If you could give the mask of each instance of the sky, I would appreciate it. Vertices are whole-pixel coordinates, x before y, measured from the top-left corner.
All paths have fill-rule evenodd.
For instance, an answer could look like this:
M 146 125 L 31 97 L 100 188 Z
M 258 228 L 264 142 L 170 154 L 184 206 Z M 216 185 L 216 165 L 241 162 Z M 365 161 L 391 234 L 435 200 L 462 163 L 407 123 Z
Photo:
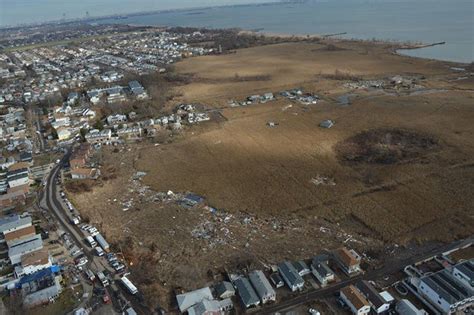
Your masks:
M 85 17 L 87 11 L 90 16 L 102 16 L 107 15 L 160 10 L 188 8 L 195 7 L 237 4 L 244 4 L 266 2 L 270 2 L 263 0 L 0 0 L 0 26 L 41 22 L 53 20 L 61 20 L 64 14 L 66 18 L 72 18 Z

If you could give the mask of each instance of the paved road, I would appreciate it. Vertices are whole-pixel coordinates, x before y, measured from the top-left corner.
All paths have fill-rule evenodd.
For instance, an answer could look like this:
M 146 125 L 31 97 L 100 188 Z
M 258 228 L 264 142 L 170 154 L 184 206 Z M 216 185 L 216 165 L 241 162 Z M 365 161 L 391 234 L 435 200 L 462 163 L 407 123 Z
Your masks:
M 395 260 L 381 268 L 367 272 L 367 273 L 345 280 L 328 287 L 309 291 L 290 299 L 277 304 L 267 306 L 255 312 L 255 314 L 273 314 L 279 312 L 286 311 L 314 300 L 329 296 L 337 292 L 343 287 L 362 279 L 367 280 L 374 280 L 379 279 L 384 276 L 396 273 L 403 269 L 404 267 L 440 254 L 453 249 L 462 247 L 473 242 L 474 242 L 474 238 L 470 238 L 468 239 L 462 240 L 442 246 L 425 253 L 405 259 L 399 260 Z
M 40 195 L 40 204 L 44 206 L 51 211 L 51 212 L 66 232 L 68 232 L 72 239 L 78 247 L 83 249 L 84 254 L 89 261 L 86 267 L 92 270 L 96 275 L 98 271 L 107 269 L 112 275 L 114 271 L 107 265 L 104 265 L 101 259 L 94 254 L 93 250 L 86 246 L 84 246 L 84 236 L 77 226 L 71 225 L 69 221 L 69 216 L 66 209 L 64 208 L 59 195 L 59 189 L 56 180 L 59 173 L 64 163 L 68 160 L 72 150 L 68 147 L 67 151 L 61 160 L 51 171 L 47 179 L 44 191 Z M 151 314 L 151 311 L 140 301 L 135 296 L 131 296 L 126 291 L 119 287 L 123 295 L 127 297 L 132 303 L 133 308 L 140 314 Z M 113 294 L 108 289 L 110 297 L 114 298 Z

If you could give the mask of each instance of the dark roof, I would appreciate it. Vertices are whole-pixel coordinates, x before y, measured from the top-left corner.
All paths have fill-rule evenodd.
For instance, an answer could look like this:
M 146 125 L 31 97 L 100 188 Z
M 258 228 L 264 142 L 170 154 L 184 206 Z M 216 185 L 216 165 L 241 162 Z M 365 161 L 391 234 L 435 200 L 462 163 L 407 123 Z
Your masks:
M 456 282 L 448 271 L 443 269 L 439 272 L 422 277 L 421 280 L 446 301 L 451 304 L 461 301 L 470 296 L 465 288 Z
M 227 292 L 232 292 L 233 295 L 235 292 L 235 290 L 230 282 L 224 281 L 222 281 L 215 286 L 215 290 L 219 297 L 220 296 Z
M 312 260 L 313 265 L 314 264 L 319 262 L 323 262 L 327 264 L 329 260 L 329 255 L 325 254 L 319 254 L 321 255 L 314 256 Z
M 290 282 L 291 286 L 296 286 L 300 284 L 304 283 L 304 281 L 302 277 L 298 274 L 298 272 L 291 263 L 287 262 L 283 262 L 278 265 L 278 268 L 281 274 Z
M 362 280 L 363 281 L 358 281 L 356 284 L 357 289 L 361 290 L 360 291 L 373 306 L 376 310 L 382 306 L 386 303 L 382 296 L 378 293 L 378 292 L 368 281 Z
M 307 265 L 304 261 L 296 261 L 298 262 L 293 262 L 293 265 L 297 271 L 297 272 L 301 274 L 302 272 L 310 270 L 309 269 Z
M 469 281 L 474 281 L 474 267 L 471 261 L 465 261 L 463 262 L 458 264 L 454 267 L 457 269 L 469 278 Z
M 270 275 L 270 278 L 272 282 L 276 285 L 281 284 L 283 284 L 283 280 L 279 274 L 278 273 L 274 273 Z
M 30 161 L 32 160 L 32 156 L 31 152 L 28 152 L 24 151 L 20 153 L 20 160 L 23 161 Z
M 241 277 L 234 281 L 234 284 L 236 287 L 240 297 L 244 305 L 248 306 L 253 305 L 257 305 L 261 302 L 260 301 L 255 291 L 251 285 L 248 279 L 244 277 Z
M 315 271 L 322 277 L 326 277 L 334 274 L 334 273 L 325 262 L 313 262 L 312 266 Z

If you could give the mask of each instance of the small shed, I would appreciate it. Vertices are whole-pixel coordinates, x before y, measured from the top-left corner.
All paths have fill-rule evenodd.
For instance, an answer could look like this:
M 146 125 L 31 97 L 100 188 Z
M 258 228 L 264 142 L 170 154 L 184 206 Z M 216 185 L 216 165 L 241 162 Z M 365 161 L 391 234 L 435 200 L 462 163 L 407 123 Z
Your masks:
M 328 129 L 334 126 L 335 122 L 332 120 L 324 120 L 318 125 L 322 128 L 324 128 Z

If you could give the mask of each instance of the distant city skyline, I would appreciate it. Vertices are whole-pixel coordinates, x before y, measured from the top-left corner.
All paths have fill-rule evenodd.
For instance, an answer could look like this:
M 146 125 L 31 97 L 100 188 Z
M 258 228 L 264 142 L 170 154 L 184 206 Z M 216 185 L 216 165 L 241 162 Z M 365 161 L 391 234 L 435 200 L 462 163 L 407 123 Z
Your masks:
M 37 23 L 67 19 L 85 18 L 86 16 L 95 17 L 118 14 L 127 14 L 140 12 L 203 7 L 242 4 L 255 4 L 265 2 L 271 2 L 271 0 L 168 0 L 83 0 L 79 1 L 73 0 L 0 0 L 0 26 Z

